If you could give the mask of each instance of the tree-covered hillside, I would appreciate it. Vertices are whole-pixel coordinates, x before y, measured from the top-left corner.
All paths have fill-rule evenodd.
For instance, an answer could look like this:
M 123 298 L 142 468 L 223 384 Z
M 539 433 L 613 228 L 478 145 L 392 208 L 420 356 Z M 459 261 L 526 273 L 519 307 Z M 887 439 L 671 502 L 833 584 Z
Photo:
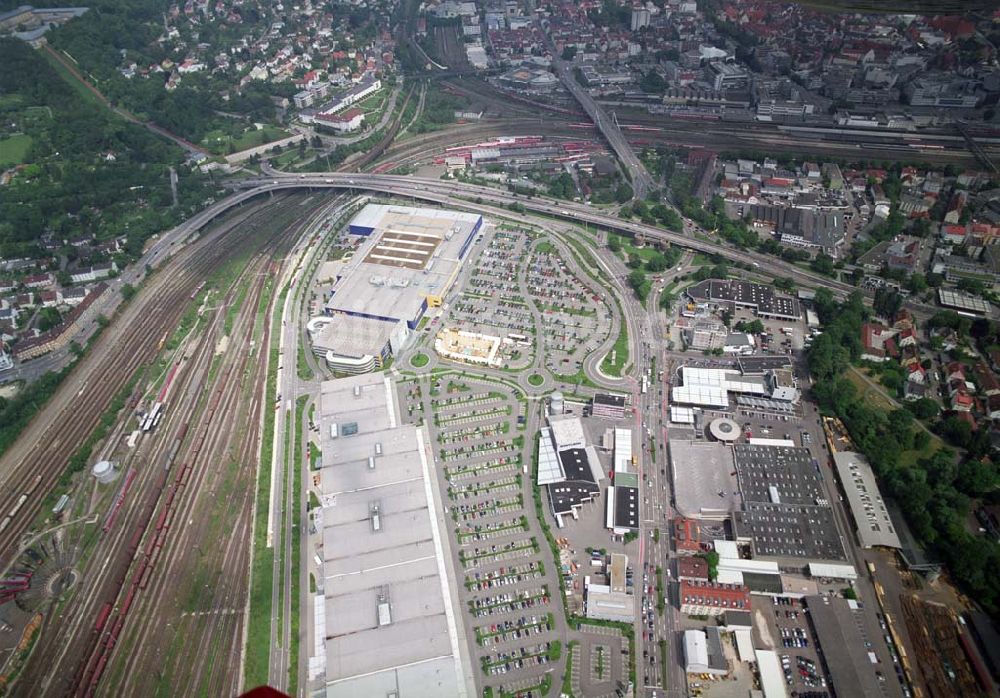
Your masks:
M 57 240 L 71 240 L 93 233 L 99 240 L 127 234 L 131 251 L 136 252 L 148 236 L 174 224 L 205 200 L 204 177 L 181 167 L 185 154 L 174 145 L 109 111 L 86 91 L 67 82 L 42 55 L 18 40 L 0 40 L 0 159 L 0 171 L 16 169 L 7 184 L 0 187 L 0 256 L 31 254 L 42 235 L 50 231 Z M 180 206 L 173 208 L 168 172 L 171 165 L 178 166 Z

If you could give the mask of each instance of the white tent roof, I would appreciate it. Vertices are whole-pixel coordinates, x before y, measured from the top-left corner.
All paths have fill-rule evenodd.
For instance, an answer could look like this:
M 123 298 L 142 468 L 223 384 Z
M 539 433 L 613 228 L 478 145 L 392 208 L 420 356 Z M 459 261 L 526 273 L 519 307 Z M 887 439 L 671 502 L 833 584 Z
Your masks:
M 788 693 L 780 662 L 777 653 L 771 650 L 757 650 L 755 651 L 761 682 L 761 688 L 765 698 L 788 698 Z

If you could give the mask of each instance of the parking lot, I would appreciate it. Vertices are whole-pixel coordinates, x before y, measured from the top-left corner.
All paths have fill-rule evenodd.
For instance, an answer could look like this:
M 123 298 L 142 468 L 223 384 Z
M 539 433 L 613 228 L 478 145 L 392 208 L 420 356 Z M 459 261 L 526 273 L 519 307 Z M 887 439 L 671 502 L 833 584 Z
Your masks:
M 525 284 L 530 298 L 540 313 L 542 346 L 546 368 L 557 374 L 574 374 L 579 370 L 586 355 L 603 342 L 611 325 L 609 308 L 596 292 L 571 271 L 553 243 L 543 239 L 534 244 L 525 273 Z
M 468 640 L 474 663 L 482 669 L 486 685 L 507 691 L 538 689 L 562 653 L 563 632 L 557 631 L 555 613 L 560 612 L 551 595 L 559 592 L 555 571 L 544 560 L 545 541 L 540 532 L 533 529 L 524 506 L 530 497 L 525 464 L 526 437 L 523 427 L 524 405 L 509 387 L 501 383 L 454 374 L 426 376 L 399 384 L 403 413 L 414 418 L 425 415 L 434 448 L 439 484 L 443 492 L 461 586 L 460 598 L 467 614 Z
M 509 368 L 527 367 L 533 359 L 532 347 L 536 329 L 532 309 L 528 306 L 524 289 L 519 275 L 526 262 L 531 239 L 528 232 L 501 226 L 489 237 L 476 262 L 461 293 L 450 305 L 444 325 L 481 333 L 524 340 L 502 346 L 503 359 Z
M 795 599 L 781 598 L 770 600 L 761 597 L 760 603 L 765 604 L 765 614 L 768 618 L 768 632 L 772 633 L 771 642 L 781 661 L 784 674 L 790 692 L 794 692 L 800 696 L 810 694 L 817 698 L 828 695 L 829 679 L 823 672 L 822 664 L 817 653 L 817 643 L 807 617 L 808 613 L 801 602 Z

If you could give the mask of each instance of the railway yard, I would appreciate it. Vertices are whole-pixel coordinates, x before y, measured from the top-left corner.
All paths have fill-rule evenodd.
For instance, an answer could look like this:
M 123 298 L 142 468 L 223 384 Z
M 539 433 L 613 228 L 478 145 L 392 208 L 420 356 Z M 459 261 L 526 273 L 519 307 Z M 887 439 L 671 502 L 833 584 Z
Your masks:
M 12 662 L 20 671 L 7 679 L 14 686 L 41 688 L 39 695 L 92 694 L 99 686 L 118 695 L 175 695 L 180 686 L 188 694 L 236 694 L 241 676 L 230 668 L 239 665 L 245 622 L 250 531 L 265 362 L 260 360 L 260 347 L 267 347 L 273 278 L 289 240 L 323 199 L 294 195 L 248 205 L 177 251 L 169 266 L 171 273 L 155 272 L 115 324 L 122 329 L 114 339 L 105 335 L 56 396 L 42 419 L 56 410 L 58 414 L 45 429 L 37 421 L 23 439 L 37 435 L 43 444 L 34 449 L 49 469 L 30 481 L 43 493 L 47 477 L 58 481 L 62 465 L 88 432 L 87 416 L 101 417 L 100 400 L 107 404 L 125 388 L 125 411 L 104 418 L 113 427 L 100 452 L 120 466 L 118 480 L 108 485 L 93 484 L 87 471 L 54 490 L 70 496 L 58 528 L 47 514 L 53 497 L 43 503 L 28 496 L 3 532 L 10 542 L 27 533 L 31 541 L 20 556 L 6 560 L 10 570 L 41 571 L 30 578 L 38 593 L 25 595 L 25 605 L 58 595 L 57 614 L 46 615 L 36 634 L 34 651 L 26 662 Z M 152 431 L 141 431 L 141 415 L 157 403 L 166 406 Z M 33 608 L 6 604 L 5 613 L 30 614 Z M 19 618 L 8 618 L 5 627 L 20 632 Z M 137 670 L 157 665 L 158 671 Z

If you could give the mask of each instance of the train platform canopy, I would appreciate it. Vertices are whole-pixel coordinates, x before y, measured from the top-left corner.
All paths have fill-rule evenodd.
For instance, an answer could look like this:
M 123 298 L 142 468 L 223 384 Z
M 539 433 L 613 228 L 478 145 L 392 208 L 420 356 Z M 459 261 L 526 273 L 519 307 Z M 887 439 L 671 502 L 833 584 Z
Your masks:
M 322 383 L 320 400 L 321 492 L 322 565 L 324 597 L 326 698 L 401 693 L 401 687 L 413 696 L 473 695 L 471 663 L 465 649 L 462 614 L 451 606 L 456 582 L 450 569 L 438 562 L 450 555 L 448 536 L 438 525 L 441 505 L 428 482 L 433 472 L 426 429 L 402 423 L 391 380 L 382 374 L 369 374 Z
M 953 309 L 961 312 L 978 315 L 989 315 L 991 308 L 989 302 L 975 296 L 961 292 L 944 289 L 938 289 L 938 299 L 941 306 Z
M 857 533 L 863 547 L 887 547 L 901 549 L 902 544 L 879 490 L 875 477 L 870 465 L 862 454 L 851 452 L 838 452 L 833 454 L 834 461 L 841 484 L 845 492 L 855 523 Z

